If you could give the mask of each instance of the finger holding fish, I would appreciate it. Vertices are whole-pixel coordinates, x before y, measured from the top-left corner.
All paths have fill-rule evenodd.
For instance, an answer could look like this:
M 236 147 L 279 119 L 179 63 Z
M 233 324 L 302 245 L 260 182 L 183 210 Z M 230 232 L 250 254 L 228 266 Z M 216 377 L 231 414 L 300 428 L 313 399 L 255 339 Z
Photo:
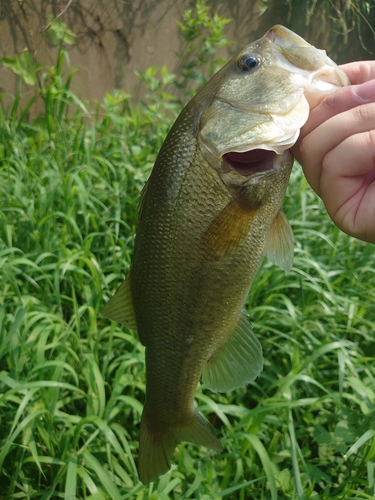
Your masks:
M 372 223 L 374 214 L 374 191 L 375 169 L 373 165 L 373 159 L 375 148 L 374 134 L 375 126 L 375 62 L 358 62 L 342 66 L 352 81 L 354 85 L 340 89 L 325 98 L 317 107 L 312 110 L 308 121 L 301 131 L 301 136 L 291 151 L 302 165 L 307 179 L 312 187 L 322 199 L 331 218 L 344 232 L 369 242 L 375 242 L 375 236 Z
M 368 84 L 345 87 L 328 96 L 315 108 L 311 112 L 308 122 L 302 127 L 300 136 L 296 144 L 292 149 L 293 154 L 303 167 L 307 179 L 316 193 L 320 196 L 321 190 L 321 176 L 323 165 L 323 161 L 327 153 L 331 151 L 350 135 L 374 128 L 375 114 L 375 80 L 371 80 Z M 370 89 L 366 88 L 366 92 L 371 89 L 374 91 L 374 97 L 365 104 L 364 99 L 357 93 L 363 91 L 359 87 L 370 84 Z

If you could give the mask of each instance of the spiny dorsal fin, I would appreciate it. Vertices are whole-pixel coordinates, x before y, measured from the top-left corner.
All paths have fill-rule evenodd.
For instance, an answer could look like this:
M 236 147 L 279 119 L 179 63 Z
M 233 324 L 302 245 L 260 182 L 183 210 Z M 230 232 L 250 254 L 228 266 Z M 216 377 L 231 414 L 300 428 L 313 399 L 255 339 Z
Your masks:
M 101 312 L 102 316 L 125 325 L 132 330 L 136 332 L 137 328 L 134 311 L 130 285 L 130 273 L 129 273 L 112 298 L 110 299 Z
M 208 362 L 203 372 L 202 380 L 206 387 L 215 392 L 224 392 L 233 390 L 235 388 L 248 383 L 256 378 L 262 370 L 263 366 L 263 357 L 261 344 L 254 334 L 250 322 L 248 321 L 246 313 L 242 312 L 235 328 L 224 344 L 220 347 L 214 355 Z
M 284 213 L 280 210 L 273 222 L 266 242 L 265 253 L 271 262 L 277 265 L 287 273 L 289 272 L 293 264 L 294 248 L 294 238 L 292 229 Z
M 245 194 L 241 195 L 230 201 L 227 206 L 223 209 L 210 225 L 205 233 L 201 242 L 200 249 L 203 253 L 204 259 L 208 261 L 217 261 L 236 250 L 236 249 L 244 240 L 248 234 L 255 214 L 258 206 L 250 203 Z

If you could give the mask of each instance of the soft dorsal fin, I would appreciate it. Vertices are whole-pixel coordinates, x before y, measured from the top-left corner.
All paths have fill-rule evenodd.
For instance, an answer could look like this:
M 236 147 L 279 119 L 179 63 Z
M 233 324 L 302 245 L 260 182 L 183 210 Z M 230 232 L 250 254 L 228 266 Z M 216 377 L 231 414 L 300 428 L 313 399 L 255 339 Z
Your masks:
M 277 265 L 287 273 L 289 272 L 293 264 L 294 248 L 294 238 L 292 229 L 282 210 L 280 211 L 272 223 L 266 244 L 265 253 L 271 262 Z
M 133 331 L 137 331 L 137 327 L 136 322 L 131 293 L 130 283 L 131 277 L 130 273 L 129 273 L 112 298 L 110 299 L 101 312 L 102 316 L 125 325 Z
M 212 222 L 204 235 L 201 242 L 200 249 L 206 261 L 218 261 L 236 250 L 239 245 L 244 241 L 248 234 L 255 215 L 257 210 L 258 206 L 251 203 L 247 198 L 246 194 L 241 193 L 239 196 L 231 200 Z
M 263 369 L 263 357 L 261 344 L 254 334 L 250 323 L 245 312 L 242 312 L 235 328 L 226 341 L 217 351 L 208 362 L 202 374 L 202 380 L 206 387 L 215 392 L 225 392 L 246 384 L 255 379 Z

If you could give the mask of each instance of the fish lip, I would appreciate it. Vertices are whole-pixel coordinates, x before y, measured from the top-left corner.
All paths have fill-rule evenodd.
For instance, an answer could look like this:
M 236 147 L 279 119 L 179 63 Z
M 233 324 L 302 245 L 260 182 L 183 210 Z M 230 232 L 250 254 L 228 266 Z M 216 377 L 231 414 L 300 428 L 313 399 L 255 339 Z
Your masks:
M 258 148 L 243 152 L 236 152 L 234 151 L 225 153 L 222 157 L 223 161 L 223 173 L 231 171 L 234 171 L 239 174 L 246 177 L 256 174 L 271 171 L 269 170 L 274 170 L 274 160 L 277 155 L 278 154 L 271 150 L 259 149 Z

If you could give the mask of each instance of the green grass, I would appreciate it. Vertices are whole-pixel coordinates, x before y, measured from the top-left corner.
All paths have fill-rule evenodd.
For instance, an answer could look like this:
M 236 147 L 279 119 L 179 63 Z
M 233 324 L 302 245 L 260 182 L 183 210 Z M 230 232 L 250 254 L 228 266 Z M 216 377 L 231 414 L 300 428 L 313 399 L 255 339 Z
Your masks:
M 221 455 L 184 443 L 175 452 L 171 472 L 145 488 L 138 480 L 136 469 L 140 418 L 145 388 L 144 349 L 131 331 L 101 317 L 100 310 L 120 283 L 131 264 L 139 194 L 177 109 L 172 100 L 157 99 L 146 105 L 132 104 L 123 91 L 107 95 L 102 104 L 83 103 L 70 90 L 70 76 L 64 80 L 54 78 L 43 87 L 45 112 L 30 122 L 15 99 L 14 108 L 0 116 L 0 499 L 188 499 L 366 499 L 375 497 L 375 247 L 345 236 L 330 221 L 321 203 L 307 185 L 299 166 L 295 166 L 284 207 L 295 233 L 295 263 L 289 275 L 265 261 L 251 290 L 247 307 L 264 349 L 265 365 L 263 373 L 254 383 L 227 394 L 213 394 L 200 385 L 195 396 L 199 410 L 210 420 L 226 449 Z

